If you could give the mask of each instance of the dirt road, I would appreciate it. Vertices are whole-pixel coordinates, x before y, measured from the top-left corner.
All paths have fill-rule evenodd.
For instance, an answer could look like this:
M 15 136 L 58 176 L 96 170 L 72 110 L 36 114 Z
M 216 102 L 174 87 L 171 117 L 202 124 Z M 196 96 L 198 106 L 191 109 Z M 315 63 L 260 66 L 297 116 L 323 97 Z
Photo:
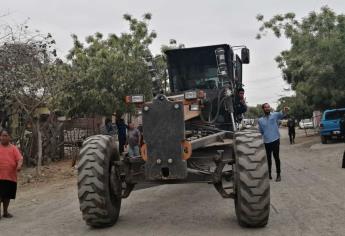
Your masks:
M 228 235 L 287 235 L 291 236 L 298 235 L 345 235 L 345 169 L 341 169 L 341 158 L 345 148 L 345 144 L 340 143 L 323 145 L 319 144 L 319 136 L 306 138 L 299 134 L 295 145 L 288 144 L 287 139 L 282 139 L 281 153 L 282 165 L 282 183 L 271 182 L 271 210 L 269 224 L 264 229 L 244 229 L 238 226 L 235 214 L 233 201 L 221 198 L 212 185 L 200 184 L 157 186 L 149 189 L 143 189 L 133 192 L 129 199 L 124 200 L 119 221 L 115 226 L 105 229 L 91 229 L 82 221 L 77 198 L 76 182 L 74 178 L 67 178 L 57 182 L 26 186 L 19 189 L 18 197 L 11 207 L 12 212 L 16 218 L 0 220 L 0 236 L 7 236 L 30 235 L 34 236 L 49 235 L 127 235 Z M 286 137 L 286 131 L 282 130 L 282 136 Z

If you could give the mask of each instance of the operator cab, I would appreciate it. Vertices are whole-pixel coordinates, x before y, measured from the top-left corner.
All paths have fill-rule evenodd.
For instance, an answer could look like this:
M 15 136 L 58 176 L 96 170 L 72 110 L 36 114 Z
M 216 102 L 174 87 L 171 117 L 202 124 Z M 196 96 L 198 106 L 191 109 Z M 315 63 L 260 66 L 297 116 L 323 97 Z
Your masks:
M 196 89 L 219 89 L 229 82 L 219 77 L 219 70 L 215 52 L 220 49 L 224 49 L 225 60 L 229 78 L 226 80 L 233 79 L 233 60 L 234 54 L 229 45 L 224 44 L 220 45 L 217 45 L 201 47 L 167 50 L 166 53 L 168 61 L 168 65 L 170 88 L 174 94 L 184 91 Z

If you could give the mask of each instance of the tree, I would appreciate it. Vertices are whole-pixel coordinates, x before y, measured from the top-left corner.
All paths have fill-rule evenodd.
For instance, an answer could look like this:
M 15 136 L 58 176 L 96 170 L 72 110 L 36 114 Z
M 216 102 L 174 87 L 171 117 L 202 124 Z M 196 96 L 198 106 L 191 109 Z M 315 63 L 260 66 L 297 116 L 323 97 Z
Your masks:
M 167 63 L 167 58 L 165 53 L 167 50 L 176 49 L 180 49 L 185 47 L 185 45 L 180 43 L 181 44 L 177 44 L 177 42 L 174 38 L 169 40 L 169 45 L 162 44 L 161 49 L 161 54 L 156 55 L 153 59 L 154 69 L 155 69 L 154 74 L 154 76 L 158 77 L 160 84 L 160 86 L 165 93 L 169 93 L 170 92 L 169 81 Z
M 37 31 L 33 32 L 28 29 L 27 21 L 19 26 L 13 27 L 7 24 L 3 25 L 0 38 L 0 97 L 1 105 L 6 114 L 9 115 L 9 113 L 22 114 L 22 125 L 17 133 L 20 142 L 22 145 L 26 128 L 29 124 L 33 127 L 33 131 L 37 134 L 38 139 L 37 144 L 38 153 L 37 158 L 37 171 L 39 172 L 42 159 L 42 143 L 39 117 L 36 110 L 42 106 L 49 106 L 52 95 L 56 90 L 55 84 L 58 82 L 51 74 L 55 70 L 54 63 L 56 56 L 56 52 L 53 47 L 55 41 L 50 34 L 43 35 Z
M 116 111 L 123 112 L 128 111 L 124 102 L 124 96 L 131 94 L 143 94 L 150 99 L 151 93 L 151 80 L 144 58 L 151 54 L 148 47 L 157 36 L 155 32 L 149 30 L 148 24 L 151 19 L 151 14 L 144 14 L 142 21 L 127 14 L 124 15 L 124 19 L 129 23 L 129 32 L 120 35 L 112 34 L 105 38 L 100 32 L 87 37 L 85 45 L 80 41 L 76 35 L 72 35 L 74 46 L 68 55 L 69 65 L 66 69 L 65 80 L 65 86 L 63 91 L 63 95 L 59 97 L 60 108 L 70 117 L 99 114 L 100 115 L 111 115 Z
M 283 71 L 283 77 L 292 87 L 296 92 L 296 98 L 303 98 L 305 102 L 314 109 L 322 109 L 341 107 L 345 107 L 345 15 L 341 14 L 338 15 L 326 6 L 321 8 L 319 13 L 313 11 L 306 17 L 301 20 L 297 20 L 294 13 L 289 13 L 282 15 L 276 15 L 269 20 L 265 21 L 263 15 L 258 15 L 257 20 L 263 23 L 259 30 L 258 39 L 267 34 L 268 31 L 272 31 L 278 39 L 283 35 L 290 40 L 291 46 L 289 50 L 282 51 L 276 59 L 278 66 Z
M 313 108 L 306 103 L 306 98 L 300 95 L 297 96 L 285 97 L 280 98 L 278 102 L 277 110 L 283 110 L 284 107 L 289 107 L 289 116 L 293 117 L 296 119 L 300 120 L 306 118 L 312 118 Z
M 262 108 L 260 104 L 256 104 L 258 105 L 255 107 L 248 107 L 246 114 L 245 112 L 245 117 L 247 118 L 256 119 L 254 118 L 259 118 L 263 113 Z

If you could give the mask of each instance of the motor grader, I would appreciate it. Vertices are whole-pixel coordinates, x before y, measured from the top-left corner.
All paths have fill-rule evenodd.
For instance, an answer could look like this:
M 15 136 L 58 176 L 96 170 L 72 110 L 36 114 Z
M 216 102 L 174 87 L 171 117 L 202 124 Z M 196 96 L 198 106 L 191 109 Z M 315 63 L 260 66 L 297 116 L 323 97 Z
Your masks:
M 142 115 L 142 123 L 144 143 L 141 147 L 141 155 L 136 157 L 120 157 L 116 143 L 111 136 L 101 135 L 91 136 L 85 140 L 80 151 L 80 161 L 78 167 L 78 195 L 83 218 L 91 227 L 103 227 L 112 226 L 118 220 L 122 199 L 128 197 L 137 184 L 152 182 L 159 184 L 198 182 L 212 184 L 222 197 L 234 199 L 235 212 L 240 225 L 244 227 L 264 227 L 268 222 L 270 206 L 270 189 L 267 164 L 261 136 L 256 130 L 238 129 L 242 114 L 238 108 L 239 100 L 237 92 L 242 86 L 242 66 L 249 63 L 249 49 L 243 46 L 235 47 L 225 44 L 200 47 L 166 50 L 169 84 L 169 92 L 164 93 L 154 73 L 152 61 L 148 60 L 150 70 L 153 74 L 153 99 L 147 102 L 142 95 L 133 95 L 126 98 L 128 103 L 136 104 Z M 240 49 L 240 55 L 235 54 Z M 230 204 L 227 200 L 223 204 Z

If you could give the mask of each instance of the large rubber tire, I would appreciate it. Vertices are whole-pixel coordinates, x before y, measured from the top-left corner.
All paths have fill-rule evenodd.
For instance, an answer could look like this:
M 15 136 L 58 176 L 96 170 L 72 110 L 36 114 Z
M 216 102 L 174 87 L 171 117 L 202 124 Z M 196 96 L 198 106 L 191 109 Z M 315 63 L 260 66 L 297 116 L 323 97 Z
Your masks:
M 328 142 L 327 137 L 328 136 L 321 136 L 321 143 L 323 144 L 327 144 L 327 140 Z
M 104 135 L 96 135 L 85 140 L 80 151 L 80 159 L 78 167 L 78 194 L 81 211 L 84 219 L 88 225 L 99 228 L 102 227 L 108 227 L 115 224 L 119 216 L 121 204 L 121 183 L 119 169 L 113 165 L 113 161 L 119 160 L 119 155 L 112 137 Z
M 256 130 L 248 130 L 246 131 L 237 132 L 235 136 L 235 157 L 236 159 L 234 171 L 235 191 L 235 205 L 236 213 L 239 224 L 243 227 L 264 227 L 268 223 L 270 208 L 270 187 L 267 160 L 261 136 Z

